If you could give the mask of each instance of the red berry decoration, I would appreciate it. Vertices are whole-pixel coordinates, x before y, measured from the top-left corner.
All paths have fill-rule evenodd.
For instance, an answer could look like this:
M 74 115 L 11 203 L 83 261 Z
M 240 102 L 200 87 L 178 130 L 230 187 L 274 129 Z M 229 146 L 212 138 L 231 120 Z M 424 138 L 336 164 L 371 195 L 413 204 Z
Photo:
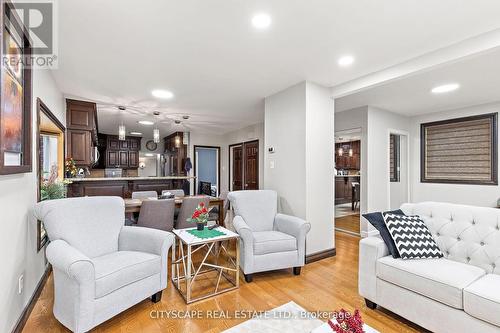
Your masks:
M 336 323 L 329 320 L 328 323 L 334 332 L 339 333 L 364 333 L 363 326 L 363 322 L 359 312 L 359 310 L 355 310 L 354 315 L 352 315 L 347 311 L 343 309 L 336 312 Z

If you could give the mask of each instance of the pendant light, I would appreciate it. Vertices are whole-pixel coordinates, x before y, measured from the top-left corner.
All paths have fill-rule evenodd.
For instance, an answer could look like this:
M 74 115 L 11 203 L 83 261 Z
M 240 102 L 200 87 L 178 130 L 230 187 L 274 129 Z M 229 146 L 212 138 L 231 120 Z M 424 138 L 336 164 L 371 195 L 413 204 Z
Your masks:
M 181 137 L 177 134 L 174 139 L 175 144 L 175 148 L 180 148 L 181 142 Z
M 118 138 L 121 142 L 122 141 L 126 140 L 126 128 L 124 124 L 123 123 L 123 119 L 121 123 L 118 127 Z M 118 106 L 118 109 L 123 112 L 124 111 L 127 109 L 123 106 Z
M 160 133 L 158 128 L 155 128 L 153 131 L 153 139 L 154 143 L 159 143 L 160 141 Z
M 341 146 L 338 150 L 338 154 L 339 156 L 343 156 L 343 149 Z
M 353 156 L 353 149 L 351 148 L 350 147 L 348 153 L 350 158 L 351 157 Z

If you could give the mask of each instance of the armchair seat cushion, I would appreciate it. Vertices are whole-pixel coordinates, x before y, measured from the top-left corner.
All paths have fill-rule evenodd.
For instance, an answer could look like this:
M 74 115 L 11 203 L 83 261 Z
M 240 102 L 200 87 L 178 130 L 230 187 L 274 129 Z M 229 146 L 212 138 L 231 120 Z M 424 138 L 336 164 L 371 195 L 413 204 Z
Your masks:
M 493 274 L 489 274 L 474 282 L 469 286 L 464 289 L 464 311 L 476 318 L 481 319 L 497 326 L 500 326 L 500 275 Z
M 95 277 L 96 299 L 111 293 L 118 289 L 153 275 L 160 273 L 161 263 L 161 257 L 153 254 L 133 251 L 119 251 L 91 259 L 95 268 Z
M 293 251 L 297 250 L 297 243 L 296 238 L 290 235 L 277 231 L 260 231 L 256 232 L 253 232 L 254 244 L 254 255 L 262 255 L 272 253 L 280 252 Z

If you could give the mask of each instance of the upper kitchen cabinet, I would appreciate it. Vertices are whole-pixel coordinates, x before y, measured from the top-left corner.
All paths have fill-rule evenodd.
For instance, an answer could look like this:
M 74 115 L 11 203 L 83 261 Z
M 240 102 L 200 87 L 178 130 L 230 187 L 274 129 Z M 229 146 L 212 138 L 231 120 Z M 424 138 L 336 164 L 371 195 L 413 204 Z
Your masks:
M 69 99 L 67 99 L 67 128 L 84 130 L 93 131 L 97 132 L 97 113 L 96 104 L 94 103 Z
M 66 125 L 67 130 L 66 151 L 66 156 L 74 159 L 76 165 L 78 166 L 89 167 L 96 163 L 94 149 L 98 142 L 98 131 L 97 108 L 95 103 L 68 99 L 66 101 L 67 110 Z
M 118 136 L 99 134 L 99 142 L 106 142 L 105 146 L 100 148 L 100 154 L 106 156 L 104 168 L 112 168 L 135 169 L 139 168 L 139 152 L 141 145 L 141 137 L 126 137 L 125 140 L 119 140 Z
M 360 170 L 360 141 L 352 141 L 350 142 L 335 143 L 335 161 L 337 169 L 352 170 Z

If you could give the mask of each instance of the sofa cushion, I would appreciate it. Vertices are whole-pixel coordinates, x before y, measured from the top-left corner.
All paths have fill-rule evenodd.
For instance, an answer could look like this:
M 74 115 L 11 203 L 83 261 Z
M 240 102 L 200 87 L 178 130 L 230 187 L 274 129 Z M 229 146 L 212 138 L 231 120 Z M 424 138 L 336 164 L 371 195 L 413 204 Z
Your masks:
M 381 237 L 384 241 L 388 249 L 390 254 L 395 258 L 399 258 L 400 256 L 395 243 L 391 235 L 388 230 L 384 220 L 383 213 L 379 212 L 369 213 L 361 215 L 379 231 Z M 396 214 L 401 215 L 405 215 L 402 210 L 399 209 L 397 210 L 385 212 L 386 213 Z
M 262 231 L 253 233 L 254 241 L 254 254 L 261 255 L 271 253 L 291 251 L 297 250 L 297 245 L 296 238 L 285 233 L 277 231 Z
M 465 264 L 449 260 L 443 258 L 437 259 L 409 260 L 395 259 L 388 256 L 378 259 L 376 267 L 377 273 L 377 277 L 381 279 L 425 296 L 457 309 L 463 309 L 463 289 L 486 274 L 484 270 L 475 266 Z
M 120 288 L 148 277 L 152 275 L 160 273 L 161 265 L 161 257 L 157 255 L 147 253 L 132 251 L 119 251 L 91 259 L 95 267 L 96 289 L 96 298 L 102 297 Z
M 472 283 L 472 284 L 464 289 L 464 309 L 469 315 L 488 322 L 497 326 L 500 326 L 500 276 L 495 274 L 489 274 Z

